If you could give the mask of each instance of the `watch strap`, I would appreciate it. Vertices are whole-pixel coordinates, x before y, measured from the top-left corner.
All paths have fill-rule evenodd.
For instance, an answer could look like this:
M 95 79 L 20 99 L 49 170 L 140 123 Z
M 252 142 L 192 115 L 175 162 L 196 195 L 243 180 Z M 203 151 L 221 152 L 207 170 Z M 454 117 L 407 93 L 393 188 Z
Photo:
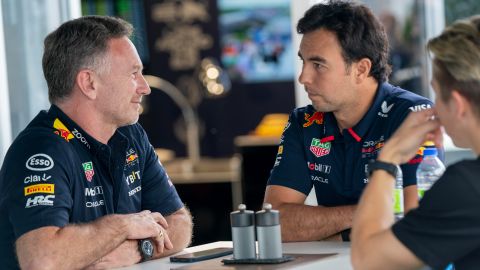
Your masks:
M 398 170 L 398 166 L 392 163 L 385 162 L 377 160 L 370 160 L 369 164 L 368 165 L 367 177 L 370 177 L 374 170 L 383 170 L 390 174 L 391 175 L 396 178 L 397 176 Z

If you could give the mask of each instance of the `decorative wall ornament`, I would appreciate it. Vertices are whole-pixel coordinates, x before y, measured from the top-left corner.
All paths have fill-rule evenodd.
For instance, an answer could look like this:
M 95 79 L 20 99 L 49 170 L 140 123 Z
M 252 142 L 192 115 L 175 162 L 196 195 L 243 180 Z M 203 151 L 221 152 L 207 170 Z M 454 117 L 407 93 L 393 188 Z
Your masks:
M 183 70 L 196 68 L 200 61 L 200 51 L 211 48 L 213 44 L 212 37 L 203 33 L 202 29 L 198 26 L 192 25 L 178 25 L 169 30 L 165 31 L 161 38 L 157 39 L 155 46 L 158 50 L 170 52 L 170 57 L 169 66 L 174 70 Z
M 158 23 L 164 24 L 163 28 L 165 29 L 160 37 L 155 42 L 155 48 L 160 51 L 166 52 L 170 55 L 169 66 L 174 71 L 193 69 L 199 65 L 201 51 L 210 49 L 213 45 L 213 38 L 204 32 L 200 23 L 210 21 L 211 17 L 208 11 L 208 4 L 206 1 L 184 0 L 180 1 L 176 0 L 168 0 L 154 5 L 152 11 L 152 20 Z
M 191 23 L 195 21 L 200 21 L 205 22 L 210 20 L 210 16 L 207 10 L 207 3 L 203 2 L 198 2 L 191 0 L 185 0 L 180 2 L 175 0 L 169 0 L 164 3 L 155 5 L 152 12 L 152 17 L 153 21 L 158 22 L 162 22 L 168 24 L 179 22 Z

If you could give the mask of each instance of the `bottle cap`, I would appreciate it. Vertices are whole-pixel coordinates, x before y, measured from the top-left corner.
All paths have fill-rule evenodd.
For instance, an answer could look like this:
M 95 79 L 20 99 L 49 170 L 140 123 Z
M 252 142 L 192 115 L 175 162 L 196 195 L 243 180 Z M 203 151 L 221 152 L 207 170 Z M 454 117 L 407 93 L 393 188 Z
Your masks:
M 435 148 L 426 148 L 423 150 L 423 154 L 424 158 L 426 156 L 436 156 L 437 154 L 437 149 Z
M 254 212 L 250 210 L 246 210 L 246 206 L 245 204 L 241 204 L 238 206 L 238 210 L 230 213 L 231 225 L 233 227 L 244 227 L 253 226 L 254 224 Z
M 256 225 L 259 226 L 272 226 L 279 225 L 279 212 L 278 210 L 274 210 L 272 209 L 272 205 L 268 203 L 264 203 L 263 206 L 263 210 L 257 211 L 255 217 Z

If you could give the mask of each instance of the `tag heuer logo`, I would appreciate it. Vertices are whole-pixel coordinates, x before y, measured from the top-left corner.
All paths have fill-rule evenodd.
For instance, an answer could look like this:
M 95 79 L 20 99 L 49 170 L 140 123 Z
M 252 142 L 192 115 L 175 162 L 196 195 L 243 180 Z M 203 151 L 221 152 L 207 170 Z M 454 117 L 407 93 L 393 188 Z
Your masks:
M 84 162 L 86 163 L 82 163 L 82 164 L 85 174 L 87 181 L 91 182 L 93 178 L 94 175 L 93 164 L 92 162 Z
M 314 138 L 313 137 L 310 147 L 310 151 L 317 157 L 319 157 L 327 155 L 330 153 L 331 146 L 331 142 L 323 142 L 325 143 L 320 142 L 320 139 Z

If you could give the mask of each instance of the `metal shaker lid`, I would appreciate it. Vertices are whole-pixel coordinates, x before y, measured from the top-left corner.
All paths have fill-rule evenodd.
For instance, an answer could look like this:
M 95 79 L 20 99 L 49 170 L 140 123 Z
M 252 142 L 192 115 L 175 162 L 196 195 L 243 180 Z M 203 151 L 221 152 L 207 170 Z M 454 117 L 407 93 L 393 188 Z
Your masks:
M 264 203 L 263 206 L 263 210 L 258 211 L 255 215 L 256 225 L 259 226 L 272 226 L 279 225 L 279 212 L 278 210 L 274 210 L 272 209 L 272 205 L 268 203 Z
M 241 204 L 238 206 L 238 210 L 230 213 L 231 226 L 234 227 L 242 227 L 253 226 L 254 224 L 254 212 L 250 210 L 246 210 L 246 206 L 245 204 Z

